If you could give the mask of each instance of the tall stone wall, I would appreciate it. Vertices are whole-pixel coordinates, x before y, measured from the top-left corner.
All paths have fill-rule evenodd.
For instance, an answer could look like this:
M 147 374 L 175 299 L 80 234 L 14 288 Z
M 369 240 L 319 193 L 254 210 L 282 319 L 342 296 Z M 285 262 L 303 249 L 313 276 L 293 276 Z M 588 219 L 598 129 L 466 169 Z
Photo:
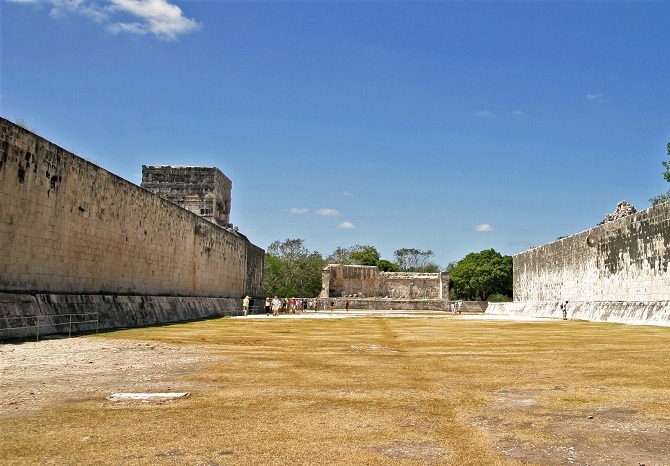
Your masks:
M 514 256 L 514 303 L 492 306 L 486 311 L 541 316 L 560 317 L 559 303 L 568 300 L 568 318 L 670 325 L 670 203 L 665 203 L 620 219 L 605 223 L 589 230 L 540 247 L 531 249 Z
M 220 227 L 125 180 L 4 119 L 0 119 L 0 292 L 18 292 L 226 297 L 261 296 L 264 251 L 250 243 L 245 237 Z
M 367 266 L 330 264 L 322 271 L 322 290 L 320 297 L 324 298 L 333 297 L 382 298 L 412 300 L 448 300 L 448 286 L 449 278 L 448 274 L 440 273 L 381 272 L 374 266 Z
M 514 257 L 514 301 L 655 301 L 670 299 L 670 203 L 666 203 L 620 219 L 603 224 L 589 230 L 519 254 Z

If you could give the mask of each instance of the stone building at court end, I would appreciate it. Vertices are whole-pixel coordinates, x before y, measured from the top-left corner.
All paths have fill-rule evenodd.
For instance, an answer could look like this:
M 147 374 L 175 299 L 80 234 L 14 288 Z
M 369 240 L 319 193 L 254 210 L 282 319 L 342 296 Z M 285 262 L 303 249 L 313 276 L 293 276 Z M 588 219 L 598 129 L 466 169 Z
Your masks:
M 336 302 L 349 301 L 352 307 L 360 309 L 370 309 L 447 310 L 449 303 L 449 273 L 441 273 L 384 272 L 373 266 L 329 264 L 322 271 L 322 290 L 318 298 L 335 300 Z

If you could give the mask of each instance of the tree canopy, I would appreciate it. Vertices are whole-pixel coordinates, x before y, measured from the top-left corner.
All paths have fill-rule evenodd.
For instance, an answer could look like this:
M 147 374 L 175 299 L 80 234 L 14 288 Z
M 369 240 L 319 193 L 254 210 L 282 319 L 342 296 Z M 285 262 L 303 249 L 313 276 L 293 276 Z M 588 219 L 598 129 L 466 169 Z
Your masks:
M 655 206 L 658 204 L 670 201 L 670 189 L 666 194 L 662 194 L 653 198 L 649 199 L 653 206 Z M 670 161 L 663 161 L 662 164 L 665 169 L 662 173 L 664 178 L 668 182 L 670 182 Z M 667 142 L 667 153 L 670 158 L 670 142 Z
M 434 254 L 432 250 L 423 251 L 415 248 L 402 248 L 394 252 L 396 263 L 399 267 L 401 271 L 410 272 L 431 273 L 439 272 L 439 266 L 430 260 Z
M 478 300 L 486 301 L 490 295 L 497 294 L 511 297 L 513 281 L 512 256 L 504 256 L 492 249 L 470 254 L 454 265 L 450 264 L 451 298 L 455 299 Z
M 359 249 L 351 253 L 352 263 L 358 265 L 377 266 L 380 260 L 380 254 L 374 246 L 360 246 Z
M 268 247 L 265 257 L 264 282 L 264 289 L 266 296 L 299 297 L 308 297 L 317 296 L 321 290 L 321 271 L 324 265 L 323 257 L 317 252 L 309 251 L 304 245 L 304 239 L 287 239 L 281 243 L 278 239 Z

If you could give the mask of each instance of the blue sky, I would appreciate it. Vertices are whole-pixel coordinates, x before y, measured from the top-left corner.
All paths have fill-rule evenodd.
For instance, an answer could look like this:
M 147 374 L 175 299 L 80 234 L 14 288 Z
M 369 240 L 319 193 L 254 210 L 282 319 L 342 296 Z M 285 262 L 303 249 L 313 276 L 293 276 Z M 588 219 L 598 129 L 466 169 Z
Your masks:
M 373 245 L 390 261 L 395 250 L 408 247 L 435 251 L 434 261 L 442 266 L 489 247 L 510 255 L 595 226 L 624 199 L 641 209 L 649 207 L 648 199 L 670 189 L 661 174 L 670 135 L 670 2 L 562 2 L 336 1 L 0 0 L 0 114 L 13 121 L 20 119 L 48 139 L 139 185 L 142 163 L 216 166 L 233 180 L 232 223 L 263 249 L 276 239 L 303 238 L 307 247 L 328 256 L 337 246 Z

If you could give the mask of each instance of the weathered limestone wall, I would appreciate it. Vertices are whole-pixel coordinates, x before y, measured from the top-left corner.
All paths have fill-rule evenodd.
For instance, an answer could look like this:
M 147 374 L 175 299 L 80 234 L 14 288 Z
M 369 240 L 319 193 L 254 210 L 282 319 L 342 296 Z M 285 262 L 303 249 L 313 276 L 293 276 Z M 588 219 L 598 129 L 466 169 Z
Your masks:
M 329 264 L 322 272 L 322 290 L 320 298 L 350 296 L 357 295 L 357 297 L 374 297 L 378 296 L 380 283 L 380 271 L 374 266 L 357 266 L 349 265 Z
M 335 302 L 335 309 L 339 310 L 344 309 L 346 301 L 349 301 L 349 309 L 354 310 L 361 310 L 384 311 L 388 310 L 417 311 L 450 311 L 450 302 L 442 299 L 403 299 L 381 298 L 330 298 L 330 300 Z M 467 314 L 476 313 L 484 313 L 487 308 L 488 303 L 479 301 L 464 301 L 462 304 L 461 313 Z
M 261 296 L 264 251 L 250 243 L 248 239 L 209 222 L 119 177 L 4 119 L 0 119 L 0 291 L 49 293 L 159 295 L 239 298 L 245 295 Z
M 559 316 L 559 302 L 569 301 L 569 317 L 591 320 L 627 321 L 639 323 L 643 320 L 653 323 L 666 321 L 670 313 L 668 306 L 670 294 L 670 203 L 665 203 L 620 219 L 603 224 L 589 230 L 519 254 L 514 257 L 514 303 L 491 306 L 486 312 L 520 313 L 542 316 Z
M 442 288 L 443 284 L 441 274 L 437 273 L 414 273 L 392 272 L 381 272 L 380 295 L 395 298 L 418 299 L 442 299 Z M 448 288 L 448 276 L 447 274 L 446 283 Z
M 412 300 L 448 300 L 448 274 L 432 273 L 381 272 L 374 266 L 367 266 L 330 264 L 322 271 L 322 291 L 319 297 L 324 298 L 330 297 L 385 298 Z
M 514 257 L 514 301 L 642 301 L 666 300 L 670 295 L 670 203 L 665 203 L 621 219 L 606 223 L 589 230 L 519 254 Z
M 146 326 L 154 324 L 198 319 L 216 316 L 240 315 L 242 311 L 241 299 L 232 298 L 149 296 L 88 295 L 23 294 L 0 293 L 0 339 L 21 338 L 61 333 L 103 330 L 112 328 Z

